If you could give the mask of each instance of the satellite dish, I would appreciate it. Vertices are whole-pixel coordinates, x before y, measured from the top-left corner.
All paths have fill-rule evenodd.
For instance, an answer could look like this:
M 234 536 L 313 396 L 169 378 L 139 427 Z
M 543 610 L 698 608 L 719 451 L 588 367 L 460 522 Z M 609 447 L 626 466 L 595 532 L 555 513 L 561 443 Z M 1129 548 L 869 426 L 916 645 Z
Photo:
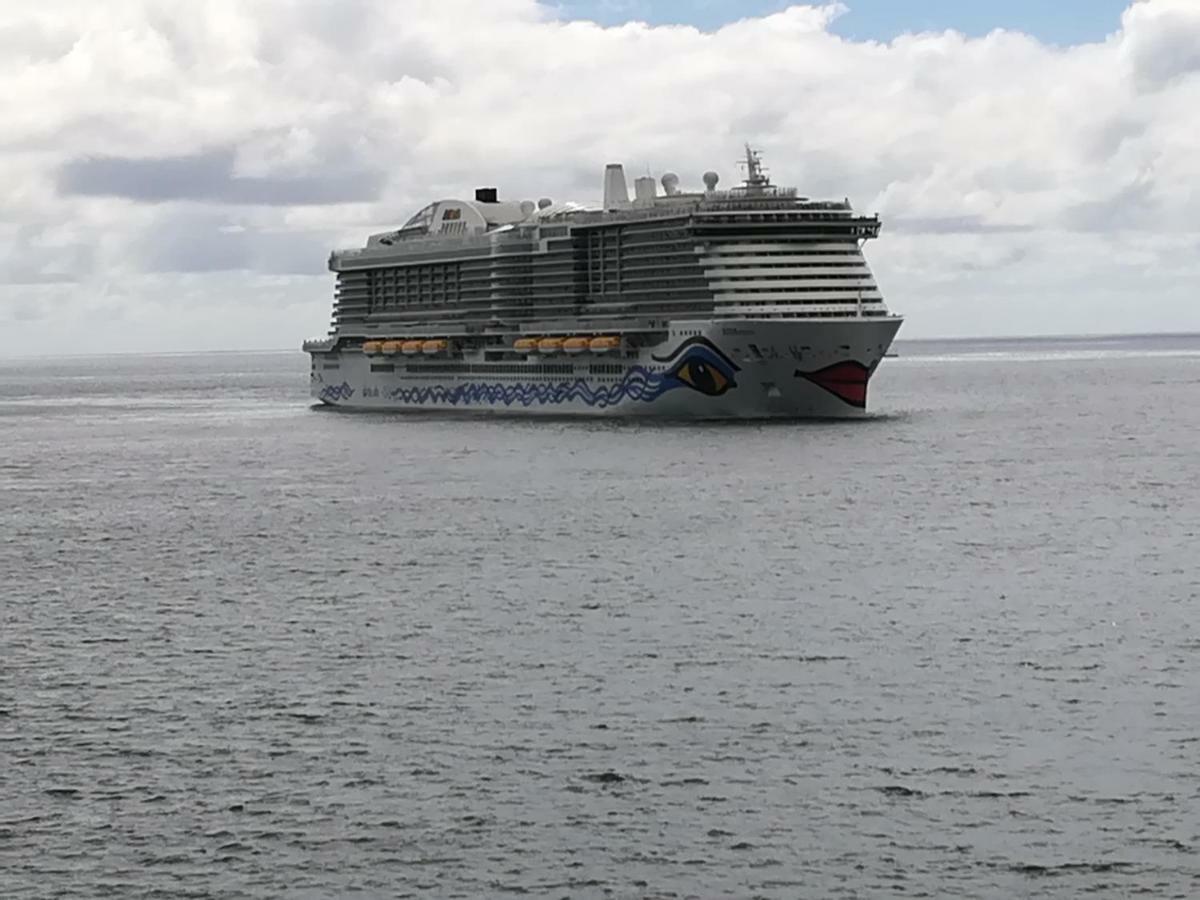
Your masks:
M 662 176 L 661 180 L 664 190 L 667 195 L 672 195 L 678 192 L 679 176 L 672 172 L 667 172 Z
M 711 192 L 715 190 L 719 180 L 719 175 L 713 171 L 706 171 L 703 176 L 703 181 L 706 187 L 707 191 Z
M 525 200 L 520 203 L 520 209 L 523 216 L 528 217 L 533 213 L 535 206 L 533 202 L 529 200 Z
M 538 209 L 546 209 L 552 205 L 552 200 L 546 197 L 542 197 L 537 201 L 537 205 Z

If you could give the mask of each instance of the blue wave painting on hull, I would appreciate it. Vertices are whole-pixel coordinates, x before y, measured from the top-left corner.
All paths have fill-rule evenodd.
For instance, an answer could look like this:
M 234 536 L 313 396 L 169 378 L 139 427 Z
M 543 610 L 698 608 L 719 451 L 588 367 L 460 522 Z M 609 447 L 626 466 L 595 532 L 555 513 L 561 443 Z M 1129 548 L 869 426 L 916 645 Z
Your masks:
M 668 371 L 658 373 L 639 366 L 630 367 L 618 384 L 593 386 L 581 379 L 551 383 L 468 383 L 448 387 L 441 385 L 398 387 L 387 395 L 389 399 L 408 404 L 426 404 L 512 406 L 555 405 L 576 401 L 595 408 L 607 408 L 626 400 L 648 403 L 675 389 L 685 387 L 708 396 L 719 396 L 736 387 L 735 375 L 740 368 L 704 337 L 692 337 L 666 357 L 654 357 L 659 362 L 675 362 Z
M 583 379 L 545 383 L 466 383 L 449 386 L 435 384 L 397 387 L 384 395 L 388 400 L 405 404 L 418 405 L 432 404 L 458 406 L 480 405 L 504 407 L 563 404 L 577 401 L 594 408 L 607 408 L 626 400 L 649 403 L 672 390 L 686 388 L 715 398 L 736 387 L 736 374 L 740 368 L 704 337 L 693 337 L 681 344 L 667 357 L 653 357 L 658 362 L 674 362 L 668 370 L 656 373 L 638 365 L 629 368 L 619 383 L 593 386 Z M 319 395 L 321 400 L 332 403 L 349 399 L 356 392 L 347 382 L 337 385 L 326 386 Z
M 427 404 L 514 406 L 551 405 L 580 401 L 591 407 L 606 408 L 627 399 L 650 402 L 681 383 L 668 376 L 651 372 L 639 366 L 630 369 L 620 383 L 593 387 L 583 380 L 565 381 L 553 383 L 527 383 L 505 384 L 469 383 L 452 386 L 434 385 L 397 388 L 387 395 L 389 399 L 411 404 Z
M 346 400 L 351 398 L 355 392 L 354 388 L 344 381 L 341 385 L 328 385 L 322 389 L 319 395 L 320 400 L 328 402 L 336 402 Z

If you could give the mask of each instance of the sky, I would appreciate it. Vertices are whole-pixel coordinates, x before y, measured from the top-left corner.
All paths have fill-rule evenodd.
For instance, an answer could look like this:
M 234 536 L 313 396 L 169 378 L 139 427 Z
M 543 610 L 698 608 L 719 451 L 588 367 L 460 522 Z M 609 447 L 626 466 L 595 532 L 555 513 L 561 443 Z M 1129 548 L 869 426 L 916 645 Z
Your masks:
M 504 198 L 596 201 L 605 163 L 623 161 L 629 174 L 679 172 L 686 188 L 711 167 L 730 185 L 743 140 L 761 148 L 774 180 L 812 196 L 849 197 L 862 212 L 881 214 L 885 229 L 866 251 L 890 307 L 906 316 L 905 338 L 1200 330 L 1200 2 L 1193 0 L 945 2 L 941 0 L 860 0 L 792 5 L 771 0 L 556 0 L 194 0 L 46 0 L 7 7 L 0 28 L 0 355 L 297 347 L 328 328 L 334 278 L 325 268 L 330 248 L 360 245 L 367 234 L 396 226 L 432 199 L 471 196 L 475 186 L 496 185 Z
M 903 34 L 953 29 L 970 36 L 981 37 L 996 29 L 1019 30 L 1047 43 L 1066 45 L 1090 41 L 1101 41 L 1120 29 L 1122 12 L 1129 6 L 1129 0 L 852 0 L 845 0 L 846 11 L 831 24 L 832 33 L 854 40 L 890 41 Z M 588 19 L 610 27 L 635 19 L 655 25 L 686 24 L 711 30 L 744 18 L 779 12 L 791 5 L 787 0 L 559 0 L 553 4 L 563 16 Z

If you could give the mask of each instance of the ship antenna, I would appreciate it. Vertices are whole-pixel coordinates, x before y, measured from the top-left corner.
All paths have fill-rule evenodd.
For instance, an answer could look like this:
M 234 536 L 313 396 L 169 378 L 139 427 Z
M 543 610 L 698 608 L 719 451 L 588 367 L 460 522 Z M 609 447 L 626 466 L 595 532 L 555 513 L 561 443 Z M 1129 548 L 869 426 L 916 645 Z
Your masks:
M 749 144 L 745 144 L 746 152 L 745 160 L 738 162 L 739 166 L 744 166 L 746 170 L 746 176 L 745 185 L 751 193 L 757 193 L 770 184 L 770 180 L 767 176 L 767 169 L 762 166 L 762 155 Z
M 750 143 L 745 143 L 745 159 L 743 163 L 747 172 L 745 184 L 752 188 L 760 188 L 769 184 L 769 178 L 765 175 L 766 170 L 762 165 L 760 152 L 753 149 Z

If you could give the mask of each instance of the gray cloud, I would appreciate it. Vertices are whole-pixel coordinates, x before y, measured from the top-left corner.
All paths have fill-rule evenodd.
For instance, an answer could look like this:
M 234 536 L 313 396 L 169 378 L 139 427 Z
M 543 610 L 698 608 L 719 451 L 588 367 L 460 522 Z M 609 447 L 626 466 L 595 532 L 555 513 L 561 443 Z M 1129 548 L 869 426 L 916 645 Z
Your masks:
M 1034 230 L 1033 225 L 1012 223 L 989 223 L 979 216 L 966 215 L 962 216 L 930 217 L 895 217 L 887 220 L 887 227 L 896 231 L 914 234 L 998 234 L 1027 233 Z
M 91 246 L 74 241 L 62 242 L 49 238 L 46 227 L 29 224 L 18 229 L 12 239 L 8 254 L 0 259 L 0 283 L 14 285 L 45 285 L 74 283 L 87 275 L 94 267 L 94 251 Z
M 1082 135 L 1084 146 L 1093 159 L 1104 160 L 1114 155 L 1126 142 L 1142 137 L 1147 129 L 1147 122 L 1137 114 L 1122 113 L 1107 116 L 1099 121 L 1087 132 Z
M 0 276 L 0 280 L 7 284 L 20 285 L 63 284 L 78 282 L 78 278 L 75 274 L 42 271 L 30 266 L 20 265 L 11 265 Z
M 185 214 L 171 216 L 157 222 L 145 231 L 139 244 L 143 249 L 143 263 L 146 271 L 158 273 L 206 273 L 224 271 L 252 271 L 267 274 L 289 274 L 318 275 L 324 272 L 329 249 L 323 237 L 305 232 L 268 232 L 241 226 L 223 215 Z
M 1020 264 L 1028 259 L 1030 252 L 1026 247 L 1012 247 L 999 250 L 992 258 L 968 260 L 962 262 L 960 266 L 961 270 L 968 273 L 975 273 L 986 272 L 1004 269 Z
M 214 216 L 180 216 L 157 224 L 146 232 L 140 245 L 144 248 L 144 264 L 147 271 L 155 272 L 198 273 L 251 268 L 252 257 L 249 244 L 244 234 L 227 230 L 225 219 Z
M 781 105 L 773 106 L 763 105 L 735 117 L 729 124 L 727 134 L 744 139 L 750 139 L 752 144 L 760 144 L 765 137 L 777 135 L 789 114 L 788 107 Z
M 241 176 L 234 175 L 235 152 L 227 147 L 186 156 L 137 158 L 119 157 L 87 157 L 68 162 L 59 172 L 58 185 L 61 193 L 90 196 L 112 196 L 150 203 L 178 200 L 203 201 L 255 205 L 323 205 L 374 200 L 379 196 L 384 180 L 382 173 L 366 171 L 295 177 Z
M 255 241 L 255 264 L 258 271 L 273 275 L 328 275 L 327 263 L 334 241 L 323 234 L 289 232 L 260 234 Z
M 1195 16 L 1170 11 L 1149 17 L 1130 33 L 1129 50 L 1137 85 L 1144 90 L 1158 90 L 1174 80 L 1200 71 L 1200 21 Z
M 69 30 L 63 29 L 54 31 L 37 22 L 17 22 L 0 26 L 0 53 L 10 60 L 14 58 L 37 62 L 44 62 L 60 58 L 69 52 L 75 39 Z
M 12 308 L 11 317 L 15 322 L 36 322 L 47 318 L 49 314 L 49 310 L 45 305 L 32 302 L 22 302 L 17 304 Z
M 1000 163 L 984 165 L 974 173 L 980 187 L 1002 194 L 1033 192 L 1054 189 L 1056 176 L 1051 170 L 1039 166 L 1036 161 L 1009 160 Z
M 1141 175 L 1132 183 L 1120 188 L 1107 197 L 1074 205 L 1065 210 L 1062 217 L 1064 224 L 1071 229 L 1086 232 L 1104 232 L 1137 229 L 1153 222 L 1157 205 L 1153 194 L 1154 184 L 1150 175 Z

